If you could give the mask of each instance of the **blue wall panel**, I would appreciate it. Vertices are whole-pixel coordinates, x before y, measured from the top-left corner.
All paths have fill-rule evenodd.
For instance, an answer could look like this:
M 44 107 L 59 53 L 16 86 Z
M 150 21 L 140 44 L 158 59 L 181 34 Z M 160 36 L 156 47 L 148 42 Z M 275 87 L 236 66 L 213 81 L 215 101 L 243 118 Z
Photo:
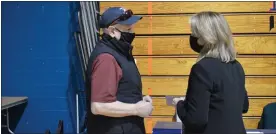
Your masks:
M 72 36 L 75 28 L 75 20 L 73 16 L 76 9 L 73 2 L 2 2 L 2 49 L 2 96 L 28 96 L 29 98 L 27 106 L 15 129 L 16 133 L 42 133 L 48 128 L 54 133 L 57 127 L 58 120 L 64 120 L 64 125 L 65 133 L 72 133 L 76 131 L 75 100 L 75 90 L 79 87 L 78 78 L 81 73 L 76 56 L 75 41 Z

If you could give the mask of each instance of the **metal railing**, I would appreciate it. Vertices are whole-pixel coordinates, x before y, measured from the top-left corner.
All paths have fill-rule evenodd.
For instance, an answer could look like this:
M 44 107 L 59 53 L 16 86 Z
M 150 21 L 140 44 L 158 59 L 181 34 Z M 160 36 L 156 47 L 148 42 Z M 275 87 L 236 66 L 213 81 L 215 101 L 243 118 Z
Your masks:
M 99 31 L 98 22 L 100 14 L 99 13 L 99 2 L 95 1 L 80 1 L 80 11 L 78 12 L 79 32 L 75 32 L 75 37 L 77 48 L 79 60 L 80 60 L 84 83 L 83 84 L 85 83 L 86 77 L 85 73 L 87 69 L 87 66 L 90 55 L 95 47 L 96 44 L 99 40 Z M 85 101 L 82 101 L 83 106 L 87 106 L 85 105 L 86 99 L 86 94 L 85 96 L 80 98 L 81 94 L 85 94 L 85 88 L 79 90 L 76 95 L 76 105 L 77 129 L 77 133 L 82 133 L 86 128 L 86 112 L 85 112 L 84 116 L 80 119 L 80 111 L 86 111 L 86 109 L 87 108 L 80 109 L 79 106 L 80 102 L 83 97 Z M 81 119 L 81 124 L 80 122 Z M 81 125 L 81 130 L 80 128 Z

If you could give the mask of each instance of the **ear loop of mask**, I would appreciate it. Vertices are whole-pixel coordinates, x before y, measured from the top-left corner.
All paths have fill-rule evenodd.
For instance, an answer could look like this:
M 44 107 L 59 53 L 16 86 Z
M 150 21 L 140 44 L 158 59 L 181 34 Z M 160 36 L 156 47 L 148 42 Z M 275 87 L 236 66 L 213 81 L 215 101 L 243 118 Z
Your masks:
M 114 34 L 115 34 L 115 30 L 120 31 L 118 32 L 122 32 L 116 28 L 117 27 L 111 26 L 109 27 L 113 27 L 112 28 L 111 32 Z
M 115 29 L 121 33 L 122 33 L 122 31 L 115 27 L 114 26 Z
M 117 28 L 113 26 L 112 27 L 114 31 L 112 32 L 115 34 L 114 32 L 116 30 L 120 32 L 122 35 L 123 32 Z

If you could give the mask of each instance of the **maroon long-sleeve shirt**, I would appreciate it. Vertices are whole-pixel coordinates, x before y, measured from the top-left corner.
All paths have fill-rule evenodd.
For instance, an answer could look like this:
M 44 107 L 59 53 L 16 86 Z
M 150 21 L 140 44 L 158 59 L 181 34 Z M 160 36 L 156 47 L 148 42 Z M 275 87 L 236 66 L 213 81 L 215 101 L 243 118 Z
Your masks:
M 100 54 L 95 60 L 92 65 L 91 83 L 91 101 L 94 102 L 100 102 L 107 103 L 116 101 L 116 95 L 118 87 L 119 82 L 122 77 L 122 70 L 118 64 L 116 60 L 112 55 L 105 53 L 104 54 Z

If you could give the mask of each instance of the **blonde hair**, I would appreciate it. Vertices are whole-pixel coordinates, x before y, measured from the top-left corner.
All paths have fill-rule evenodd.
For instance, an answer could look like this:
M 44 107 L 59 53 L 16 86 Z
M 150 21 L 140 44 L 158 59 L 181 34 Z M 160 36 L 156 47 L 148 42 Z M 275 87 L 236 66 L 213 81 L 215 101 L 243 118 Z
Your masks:
M 199 55 L 197 61 L 199 61 L 203 58 L 206 57 L 210 57 L 219 59 L 223 62 L 228 62 L 232 61 L 236 59 L 236 53 L 232 36 L 232 33 L 226 20 L 221 14 L 215 12 L 208 11 L 204 12 L 201 12 L 191 17 L 191 25 L 192 35 L 198 38 L 198 44 L 203 46 L 203 48 Z

